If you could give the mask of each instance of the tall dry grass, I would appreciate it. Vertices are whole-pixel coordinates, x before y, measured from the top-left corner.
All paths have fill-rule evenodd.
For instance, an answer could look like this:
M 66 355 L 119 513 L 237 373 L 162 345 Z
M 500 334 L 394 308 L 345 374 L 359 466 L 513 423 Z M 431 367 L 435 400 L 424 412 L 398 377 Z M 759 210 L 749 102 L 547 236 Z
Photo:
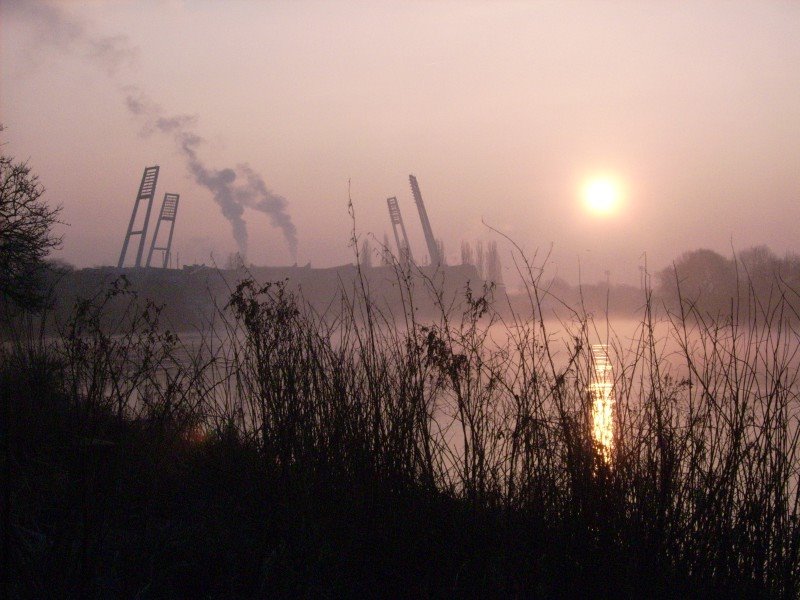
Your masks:
M 675 311 L 662 310 L 645 289 L 636 334 L 622 338 L 579 307 L 562 307 L 558 324 L 543 309 L 548 293 L 539 269 L 519 254 L 517 265 L 527 287 L 528 310 L 506 308 L 490 286 L 467 290 L 457 303 L 443 297 L 433 278 L 396 265 L 403 310 L 396 315 L 370 297 L 368 278 L 362 277 L 324 312 L 316 312 L 282 282 L 240 281 L 212 325 L 190 344 L 162 328 L 157 307 L 131 302 L 124 320 L 105 323 L 104 304 L 131 296 L 124 288 L 80 304 L 58 338 L 3 346 L 5 482 L 4 553 L 10 594 L 34 596 L 53 585 L 68 595 L 166 596 L 197 591 L 216 596 L 381 594 L 437 597 L 457 594 L 649 596 L 721 595 L 795 598 L 800 592 L 798 337 L 796 315 L 787 314 L 786 290 L 768 299 L 745 296 L 729 315 L 707 314 L 699 306 L 679 301 Z M 592 343 L 607 343 L 615 375 L 615 434 L 609 454 L 592 437 Z M 418 322 L 414 303 L 423 292 L 438 304 L 438 317 Z

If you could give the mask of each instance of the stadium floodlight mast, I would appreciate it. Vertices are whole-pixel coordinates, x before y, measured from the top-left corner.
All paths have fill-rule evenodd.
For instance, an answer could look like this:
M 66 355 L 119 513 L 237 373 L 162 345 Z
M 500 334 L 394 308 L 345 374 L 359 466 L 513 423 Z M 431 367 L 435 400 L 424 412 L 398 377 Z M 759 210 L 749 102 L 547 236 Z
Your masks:
M 135 267 L 140 267 L 144 248 L 146 235 L 159 172 L 159 166 L 154 166 L 145 168 L 133 209 L 118 263 L 118 268 L 123 268 L 129 244 L 131 237 L 139 235 L 139 242 L 135 260 Z M 134 228 L 137 220 L 137 216 L 140 206 L 143 202 L 146 203 L 146 210 L 143 222 L 140 229 L 136 230 Z
M 154 251 L 159 250 L 163 252 L 163 258 L 161 268 L 167 268 L 171 253 L 171 248 L 180 195 L 167 192 L 164 197 L 158 219 L 156 225 L 147 259 L 146 266 L 150 267 Z M 169 222 L 170 224 L 166 245 L 156 246 L 159 234 L 160 228 L 162 222 Z

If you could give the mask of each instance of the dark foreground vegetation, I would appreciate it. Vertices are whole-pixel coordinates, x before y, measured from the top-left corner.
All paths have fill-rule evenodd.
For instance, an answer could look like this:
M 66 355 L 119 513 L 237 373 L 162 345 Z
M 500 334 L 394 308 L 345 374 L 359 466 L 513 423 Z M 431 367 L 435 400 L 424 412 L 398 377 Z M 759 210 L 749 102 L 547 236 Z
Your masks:
M 591 436 L 591 345 L 598 333 L 581 311 L 568 311 L 556 334 L 542 317 L 543 291 L 535 269 L 524 267 L 529 295 L 528 310 L 501 317 L 491 299 L 492 290 L 466 290 L 461 304 L 441 305 L 438 318 L 417 322 L 410 289 L 402 312 L 387 315 L 362 287 L 323 314 L 313 311 L 282 284 L 240 283 L 209 329 L 189 343 L 160 327 L 158 307 L 138 304 L 121 281 L 106 293 L 78 303 L 57 337 L 42 336 L 39 320 L 15 317 L 13 342 L 2 345 L 3 569 L 7 594 L 19 598 L 66 597 L 207 598 L 218 597 L 797 597 L 800 592 L 800 511 L 798 489 L 798 331 L 780 311 L 793 290 L 786 288 L 769 303 L 744 295 L 754 321 L 705 312 L 686 302 L 659 318 L 646 291 L 636 336 L 608 339 L 616 380 L 615 443 L 608 461 Z M 109 321 L 105 307 L 124 300 L 130 311 Z

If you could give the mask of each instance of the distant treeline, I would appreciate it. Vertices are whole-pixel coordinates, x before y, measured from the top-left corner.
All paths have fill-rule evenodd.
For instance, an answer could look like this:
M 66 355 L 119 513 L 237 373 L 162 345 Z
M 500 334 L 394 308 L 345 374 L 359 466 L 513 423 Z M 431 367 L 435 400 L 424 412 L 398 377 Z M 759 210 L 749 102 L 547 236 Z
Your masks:
M 722 315 L 748 316 L 763 321 L 765 315 L 758 312 L 780 298 L 784 318 L 795 319 L 800 318 L 800 255 L 790 253 L 781 258 L 765 245 L 753 247 L 727 257 L 707 248 L 685 252 L 674 260 L 672 264 L 653 273 L 643 272 L 640 285 L 598 283 L 573 285 L 557 277 L 544 285 L 546 307 L 580 307 L 594 314 L 631 315 L 639 311 L 648 299 L 654 300 L 654 307 L 676 312 L 683 310 L 701 316 L 718 317 Z M 525 298 L 511 298 L 517 305 L 524 304 Z
M 490 244 L 485 252 L 480 245 L 477 253 L 466 243 L 462 249 L 464 264 L 438 268 L 392 265 L 384 261 L 374 267 L 371 261 L 362 260 L 360 266 L 350 265 L 321 269 L 306 267 L 255 267 L 219 268 L 193 264 L 179 269 L 121 269 L 110 267 L 74 269 L 60 262 L 50 270 L 45 283 L 51 299 L 49 327 L 52 332 L 66 319 L 79 299 L 89 299 L 105 292 L 115 280 L 137 294 L 140 299 L 162 307 L 162 319 L 177 332 L 202 328 L 210 323 L 219 307 L 224 305 L 238 282 L 248 277 L 264 283 L 283 281 L 319 312 L 334 311 L 341 293 L 351 294 L 361 280 L 374 303 L 390 313 L 401 314 L 405 302 L 412 302 L 419 317 L 435 314 L 436 297 L 430 292 L 435 288 L 450 303 L 460 303 L 468 287 L 474 293 L 482 293 L 485 286 L 499 312 L 519 311 L 530 302 L 524 292 L 507 292 L 501 280 L 499 256 L 495 244 Z M 751 313 L 771 299 L 783 298 L 784 318 L 796 319 L 800 313 L 800 255 L 778 256 L 766 246 L 757 246 L 728 257 L 706 248 L 685 252 L 670 265 L 653 273 L 644 273 L 640 285 L 597 283 L 571 284 L 560 278 L 537 281 L 542 296 L 539 300 L 546 317 L 566 309 L 579 309 L 594 315 L 630 316 L 636 314 L 649 298 L 655 308 L 676 312 L 682 308 L 701 315 L 740 314 L 745 308 Z M 110 314 L 121 311 L 122 301 L 118 300 L 106 308 Z
M 762 306 L 770 304 L 770 299 L 784 298 L 787 302 L 786 308 L 789 316 L 797 318 L 800 305 L 800 255 L 792 253 L 779 257 L 765 245 L 752 247 L 727 258 L 711 250 L 701 249 L 684 253 L 670 266 L 657 273 L 657 291 L 660 297 L 674 307 L 680 295 L 684 304 L 694 305 L 709 313 L 728 313 L 733 308 L 737 313 L 751 305 L 751 300 Z

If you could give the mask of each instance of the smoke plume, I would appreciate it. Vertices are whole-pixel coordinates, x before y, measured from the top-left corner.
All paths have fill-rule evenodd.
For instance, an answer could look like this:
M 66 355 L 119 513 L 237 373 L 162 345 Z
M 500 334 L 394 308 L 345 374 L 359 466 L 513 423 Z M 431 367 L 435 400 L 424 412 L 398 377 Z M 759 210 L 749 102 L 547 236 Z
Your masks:
M 62 51 L 77 53 L 87 59 L 109 76 L 115 76 L 122 66 L 134 66 L 137 55 L 137 49 L 131 45 L 127 37 L 123 35 L 109 36 L 91 35 L 85 23 L 68 17 L 60 7 L 50 3 L 19 0 L 3 0 L 3 16 L 10 14 L 23 19 L 30 24 L 33 35 L 38 45 L 49 47 Z
M 244 219 L 245 207 L 268 215 L 273 226 L 281 230 L 294 260 L 297 252 L 297 231 L 287 211 L 287 200 L 269 189 L 261 176 L 245 163 L 232 168 L 215 169 L 208 166 L 199 158 L 198 149 L 205 141 L 196 132 L 198 117 L 189 115 L 169 115 L 156 103 L 149 99 L 137 85 L 127 84 L 121 86 L 126 108 L 142 122 L 142 132 L 146 135 L 157 133 L 172 136 L 178 150 L 184 158 L 187 169 L 197 184 L 209 190 L 224 216 L 231 224 L 233 235 L 241 255 L 246 256 L 248 241 L 247 225 Z M 119 79 L 120 66 L 133 64 L 136 53 L 126 36 L 93 36 L 85 24 L 70 18 L 57 6 L 43 2 L 38 3 L 10 0 L 4 4 L 4 9 L 30 22 L 35 36 L 42 44 L 52 46 L 64 51 L 80 53 L 108 75 Z
M 297 243 L 296 229 L 286 210 L 287 202 L 285 198 L 275 194 L 268 189 L 262 177 L 246 164 L 239 164 L 235 168 L 211 169 L 199 159 L 197 149 L 205 142 L 195 131 L 197 117 L 189 115 L 165 115 L 159 106 L 147 98 L 140 89 L 134 86 L 126 86 L 126 105 L 129 111 L 143 120 L 143 133 L 148 134 L 156 132 L 173 136 L 179 150 L 185 159 L 188 170 L 196 182 L 211 192 L 222 213 L 231 224 L 240 254 L 246 256 L 248 240 L 247 228 L 243 216 L 245 208 L 250 208 L 269 215 L 272 225 L 281 229 L 294 259 L 296 259 Z

